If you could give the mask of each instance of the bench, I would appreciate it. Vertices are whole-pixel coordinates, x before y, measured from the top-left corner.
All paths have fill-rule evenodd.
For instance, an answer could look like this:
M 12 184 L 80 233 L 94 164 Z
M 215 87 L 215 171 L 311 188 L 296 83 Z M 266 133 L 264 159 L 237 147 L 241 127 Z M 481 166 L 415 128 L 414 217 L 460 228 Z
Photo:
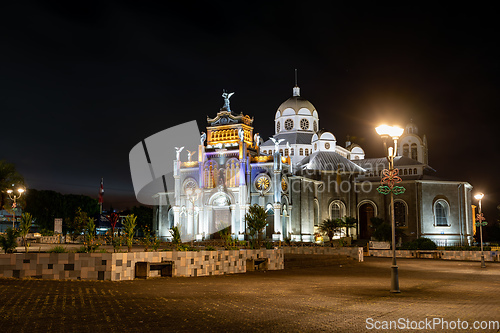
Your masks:
M 135 267 L 135 278 L 146 278 L 150 277 L 150 273 L 153 269 L 153 271 L 160 271 L 161 276 L 163 277 L 167 276 L 171 277 L 173 270 L 173 265 L 174 265 L 173 261 L 166 261 L 162 262 L 136 262 Z
M 268 270 L 268 262 L 269 262 L 268 258 L 260 258 L 256 259 L 247 259 L 246 262 L 246 270 L 248 271 L 261 270 Z
M 441 257 L 441 252 L 437 250 L 416 250 L 415 255 L 416 258 L 422 258 L 422 255 L 429 254 L 431 254 L 433 259 L 440 259 Z

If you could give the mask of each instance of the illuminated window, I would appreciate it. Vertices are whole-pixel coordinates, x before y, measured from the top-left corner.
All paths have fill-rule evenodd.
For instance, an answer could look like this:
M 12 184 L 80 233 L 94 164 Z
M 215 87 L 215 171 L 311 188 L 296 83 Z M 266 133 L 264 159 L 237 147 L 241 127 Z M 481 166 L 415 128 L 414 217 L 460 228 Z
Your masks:
M 435 202 L 434 206 L 434 210 L 435 226 L 449 226 L 448 222 L 449 212 L 449 207 L 448 203 L 444 200 L 440 199 Z
M 303 156 L 304 152 L 303 153 L 303 148 L 300 148 L 299 151 L 299 155 L 302 156 Z
M 204 172 L 204 180 L 205 188 L 214 188 L 216 185 L 216 173 L 218 169 L 217 167 L 217 163 L 214 161 L 208 161 L 205 163 Z
M 276 132 L 279 133 L 280 131 L 280 122 L 278 121 L 276 125 Z
M 327 142 L 325 144 L 325 149 L 330 149 L 330 144 L 331 143 Z
M 285 149 L 284 153 L 285 151 L 285 156 L 289 156 L 289 151 L 290 150 L 286 149 Z
M 292 119 L 286 119 L 284 125 L 285 130 L 292 130 L 294 126 L 294 123 Z
M 309 156 L 309 149 L 306 148 L 305 151 L 305 156 Z
M 343 217 L 344 215 L 345 217 L 345 206 L 342 201 L 338 200 L 335 200 L 331 202 L 330 207 L 330 218 L 333 219 L 338 219 Z
M 318 126 L 317 121 L 314 121 L 313 124 L 313 128 L 314 132 L 317 132 L 318 130 Z
M 291 156 L 294 156 L 294 148 L 291 148 Z
M 238 160 L 234 159 L 230 159 L 230 160 L 226 162 L 226 171 L 225 169 L 226 177 L 226 186 L 229 187 L 237 187 L 239 184 L 239 170 L 240 172 L 239 164 Z

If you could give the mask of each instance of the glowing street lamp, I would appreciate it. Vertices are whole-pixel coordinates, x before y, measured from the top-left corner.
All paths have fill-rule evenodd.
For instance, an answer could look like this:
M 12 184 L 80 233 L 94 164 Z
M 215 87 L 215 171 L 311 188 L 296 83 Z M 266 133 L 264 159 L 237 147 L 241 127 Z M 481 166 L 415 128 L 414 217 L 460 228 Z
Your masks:
M 485 219 L 482 212 L 482 207 L 481 202 L 484 196 L 484 194 L 483 193 L 479 193 L 474 196 L 474 197 L 479 203 L 479 210 L 476 219 L 476 226 L 478 225 L 480 229 L 480 233 L 481 253 L 481 268 L 486 268 L 485 264 L 483 248 L 482 225 L 483 226 L 487 225 L 487 222 L 484 221 Z
M 389 163 L 389 168 L 382 171 L 383 175 L 381 181 L 381 185 L 377 189 L 378 192 L 385 195 L 390 194 L 390 208 L 392 236 L 392 254 L 391 277 L 391 292 L 396 293 L 400 293 L 398 274 L 398 268 L 396 260 L 396 247 L 394 205 L 394 196 L 405 192 L 405 188 L 401 186 L 394 186 L 403 180 L 398 175 L 399 170 L 394 168 L 394 159 L 397 155 L 397 141 L 404 131 L 404 129 L 397 126 L 380 125 L 376 128 L 376 132 L 384 139 L 384 146 L 386 149 L 386 157 Z M 387 148 L 386 140 L 390 138 L 394 141 L 394 147 Z
M 11 189 L 10 189 L 6 191 L 9 197 L 13 202 L 12 206 L 13 210 L 13 230 L 15 227 L 15 222 L 16 218 L 15 216 L 15 212 L 17 205 L 16 200 L 20 198 L 25 191 L 25 189 L 20 187 L 20 188 L 17 189 L 17 191 L 19 194 L 20 195 L 16 195 L 14 191 Z

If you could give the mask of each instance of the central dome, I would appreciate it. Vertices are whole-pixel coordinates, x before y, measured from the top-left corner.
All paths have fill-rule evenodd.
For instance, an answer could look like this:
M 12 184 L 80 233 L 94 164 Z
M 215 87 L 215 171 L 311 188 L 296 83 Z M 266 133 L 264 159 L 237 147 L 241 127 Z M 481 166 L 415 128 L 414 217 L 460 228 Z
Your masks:
M 309 115 L 312 115 L 313 111 L 315 111 L 316 110 L 314 106 L 306 99 L 300 96 L 292 96 L 284 102 L 279 106 L 278 111 L 282 114 L 284 110 L 291 108 L 295 111 L 295 114 L 299 114 L 299 111 L 306 109 L 309 111 Z M 302 111 L 301 114 L 303 114 Z

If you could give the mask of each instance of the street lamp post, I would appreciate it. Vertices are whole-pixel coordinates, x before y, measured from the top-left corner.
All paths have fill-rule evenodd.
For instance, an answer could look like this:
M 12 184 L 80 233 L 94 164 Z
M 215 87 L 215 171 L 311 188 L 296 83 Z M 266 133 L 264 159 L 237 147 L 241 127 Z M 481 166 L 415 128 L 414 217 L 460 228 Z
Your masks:
M 15 227 L 15 222 L 16 218 L 15 216 L 15 212 L 17 205 L 16 200 L 20 198 L 24 192 L 25 190 L 22 188 L 18 188 L 17 191 L 19 194 L 20 195 L 16 195 L 14 191 L 11 189 L 10 189 L 6 191 L 9 197 L 13 202 L 12 206 L 13 210 L 13 230 Z
M 383 175 L 381 181 L 381 185 L 377 189 L 378 192 L 385 195 L 390 193 L 390 210 L 392 235 L 392 254 L 391 277 L 391 293 L 400 293 L 399 285 L 398 270 L 396 259 L 396 230 L 394 210 L 394 196 L 405 192 L 405 188 L 401 186 L 395 186 L 395 184 L 401 182 L 402 180 L 398 175 L 399 170 L 394 168 L 394 159 L 397 155 L 397 141 L 405 129 L 395 126 L 382 125 L 376 128 L 377 133 L 384 139 L 384 146 L 386 150 L 386 155 L 389 165 L 388 169 L 383 170 Z M 392 138 L 395 147 L 387 147 L 386 139 Z
M 483 248 L 483 247 L 482 226 L 487 224 L 487 222 L 482 222 L 484 221 L 484 217 L 482 213 L 482 204 L 481 202 L 484 195 L 483 193 L 479 193 L 474 196 L 475 199 L 478 200 L 479 206 L 479 210 L 476 219 L 477 220 L 476 225 L 479 225 L 480 230 L 481 260 L 481 268 L 486 268 L 485 264 Z

